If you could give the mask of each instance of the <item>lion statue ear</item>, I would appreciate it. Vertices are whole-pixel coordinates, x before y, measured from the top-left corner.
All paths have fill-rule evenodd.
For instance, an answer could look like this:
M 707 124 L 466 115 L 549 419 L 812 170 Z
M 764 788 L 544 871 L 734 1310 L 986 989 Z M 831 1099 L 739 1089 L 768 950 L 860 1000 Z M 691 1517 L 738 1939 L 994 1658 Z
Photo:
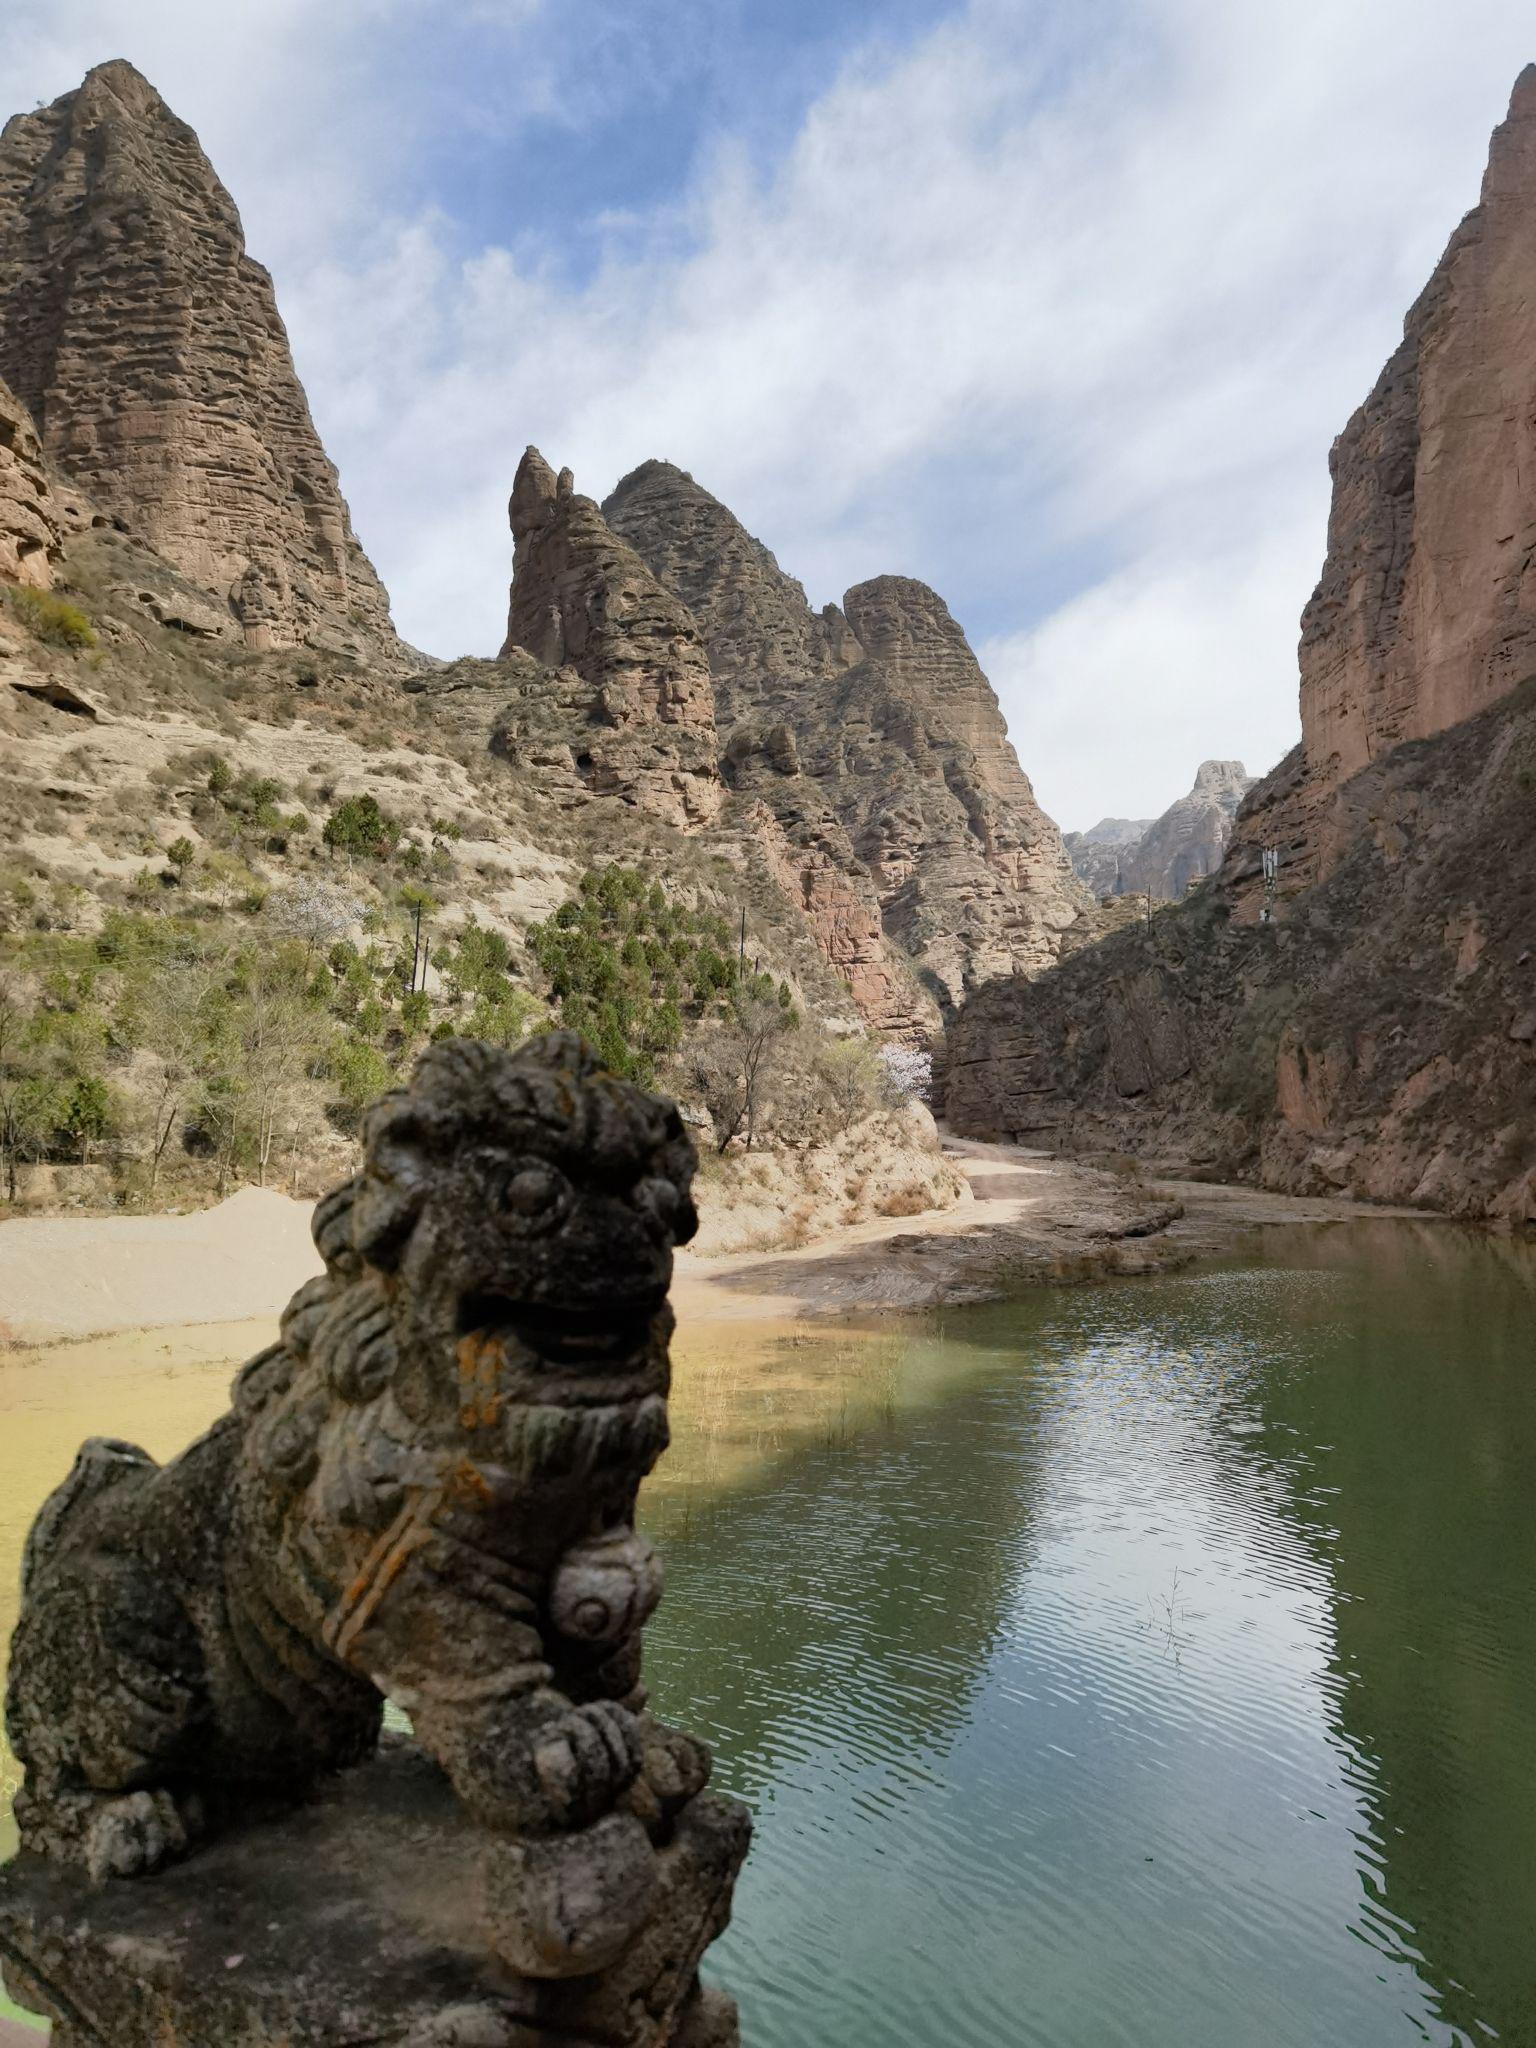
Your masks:
M 368 1113 L 364 1132 L 365 1162 L 363 1171 L 350 1185 L 354 1191 L 350 1207 L 351 1241 L 357 1255 L 378 1269 L 393 1270 L 418 1215 L 427 1191 L 426 1136 L 408 1092 L 399 1089 L 381 1098 Z

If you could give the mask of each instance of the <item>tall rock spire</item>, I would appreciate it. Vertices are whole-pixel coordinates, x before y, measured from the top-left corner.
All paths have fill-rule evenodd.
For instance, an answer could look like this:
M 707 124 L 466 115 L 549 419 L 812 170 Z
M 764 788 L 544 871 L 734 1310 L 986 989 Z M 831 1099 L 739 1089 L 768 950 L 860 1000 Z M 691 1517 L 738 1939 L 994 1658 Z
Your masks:
M 557 476 L 536 448 L 528 447 L 518 467 L 508 509 L 515 547 L 505 658 L 520 648 L 551 669 L 572 669 L 591 690 L 589 722 L 577 762 L 598 794 L 617 794 L 685 830 L 712 822 L 723 804 L 709 663 L 698 628 L 682 602 L 659 582 L 632 548 L 611 531 L 594 500 L 575 493 L 569 470 Z
M 360 546 L 298 380 L 268 273 L 246 253 L 240 217 L 193 133 L 131 64 L 118 60 L 93 68 L 80 87 L 43 109 L 13 117 L 0 135 L 0 371 L 37 423 L 46 455 L 191 580 L 228 598 L 252 645 L 311 642 L 359 651 L 394 639 L 385 592 Z
M 839 870 L 858 899 L 860 932 L 869 908 L 940 1014 L 949 1014 L 971 986 L 993 975 L 1041 969 L 1055 958 L 1062 933 L 1087 902 L 1056 827 L 1040 808 L 1010 743 L 998 701 L 958 625 L 935 592 L 909 577 L 883 576 L 849 590 L 842 605 L 812 611 L 801 587 L 719 501 L 671 464 L 650 461 L 622 480 L 603 507 L 606 520 L 688 606 L 707 644 L 730 782 L 769 805 L 787 832 L 809 908 L 824 902 L 830 870 Z M 855 921 L 839 902 L 839 920 L 818 925 L 830 958 L 846 972 L 838 951 Z M 895 997 L 883 982 L 863 1003 L 866 1016 L 886 1026 Z

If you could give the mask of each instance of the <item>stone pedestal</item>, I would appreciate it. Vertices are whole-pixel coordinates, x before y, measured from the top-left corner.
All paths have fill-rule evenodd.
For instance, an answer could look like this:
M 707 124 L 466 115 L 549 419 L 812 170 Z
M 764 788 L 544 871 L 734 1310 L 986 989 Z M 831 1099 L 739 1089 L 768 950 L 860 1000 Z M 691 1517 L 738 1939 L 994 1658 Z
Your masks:
M 394 2048 L 735 2048 L 739 2037 L 731 2000 L 698 1987 L 698 1960 L 728 1919 L 732 1884 L 748 1845 L 749 1816 L 736 1802 L 705 1793 L 686 1806 L 661 1854 L 658 1911 L 617 1963 L 596 1977 L 550 1981 L 519 1977 L 497 1962 L 488 1945 L 484 1871 L 487 1837 L 463 1813 L 441 1773 L 412 1743 L 390 1741 L 373 1761 L 337 1779 L 315 1803 L 279 1818 L 238 1828 L 156 1875 L 91 1885 L 76 1869 L 23 1854 L 0 1872 L 0 1962 L 12 1997 L 54 2021 L 53 2048 Z

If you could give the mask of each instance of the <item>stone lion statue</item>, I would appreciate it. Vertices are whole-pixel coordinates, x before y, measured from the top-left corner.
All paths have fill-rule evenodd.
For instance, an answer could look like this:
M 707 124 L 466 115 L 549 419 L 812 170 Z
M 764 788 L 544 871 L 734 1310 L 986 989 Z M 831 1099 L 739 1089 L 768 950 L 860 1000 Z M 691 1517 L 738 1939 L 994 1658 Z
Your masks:
M 385 1698 L 398 1704 L 496 1850 L 486 1869 L 504 1959 L 529 1975 L 576 1975 L 602 1968 L 647 1920 L 657 1843 L 709 1775 L 705 1750 L 649 1716 L 640 1680 L 641 1631 L 662 1590 L 658 1561 L 633 1524 L 638 1486 L 666 1444 L 672 1250 L 694 1233 L 693 1150 L 673 1107 L 602 1071 L 577 1037 L 553 1033 L 512 1052 L 457 1038 L 430 1047 L 409 1085 L 369 1111 L 362 1172 L 318 1203 L 312 1229 L 326 1269 L 289 1303 L 279 1342 L 242 1368 L 226 1415 L 169 1465 L 117 1440 L 89 1441 L 30 1532 L 6 1704 L 10 1738 L 27 1771 L 16 1812 L 24 1847 L 107 1876 L 134 1876 L 188 1850 L 206 1829 L 302 1798 L 327 1774 L 362 1760 L 378 1742 Z

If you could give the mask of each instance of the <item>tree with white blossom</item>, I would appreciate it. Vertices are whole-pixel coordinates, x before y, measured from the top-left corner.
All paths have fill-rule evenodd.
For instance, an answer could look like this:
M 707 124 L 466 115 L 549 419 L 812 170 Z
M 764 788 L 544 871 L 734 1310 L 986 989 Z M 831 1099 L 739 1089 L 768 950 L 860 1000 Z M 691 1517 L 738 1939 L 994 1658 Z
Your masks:
M 899 1098 L 928 1102 L 932 1085 L 932 1057 L 927 1051 L 893 1044 L 882 1047 L 878 1055 L 888 1089 Z

